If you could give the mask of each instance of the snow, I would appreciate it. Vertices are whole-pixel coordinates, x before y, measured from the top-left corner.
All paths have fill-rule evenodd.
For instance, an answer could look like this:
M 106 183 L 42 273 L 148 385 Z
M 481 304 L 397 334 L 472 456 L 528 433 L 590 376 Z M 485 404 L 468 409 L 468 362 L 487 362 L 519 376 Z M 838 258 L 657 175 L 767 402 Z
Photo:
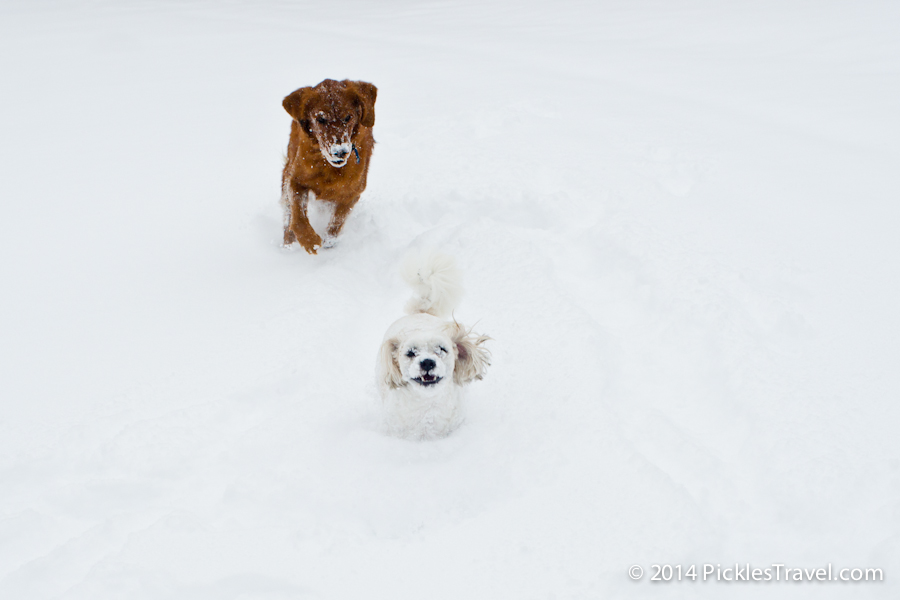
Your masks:
M 241 3 L 6 2 L 0 8 L 0 194 L 5 212 L 0 223 L 0 369 L 0 597 L 14 599 L 199 598 L 894 598 L 900 569 L 900 372 L 898 146 L 900 135 L 900 5 L 893 3 L 650 1 Z M 457 257 L 467 288 L 456 317 L 492 337 L 493 364 L 484 380 L 469 387 L 468 423 L 444 441 L 413 443 L 380 435 L 372 369 L 380 340 L 409 297 L 398 270 L 410 247 L 439 246 Z M 290 126 L 282 97 L 325 78 L 371 80 L 379 89 L 370 183 L 336 246 L 315 256 L 281 248 L 280 174 Z M 884 583 L 649 582 L 653 564 L 749 564 L 757 566 L 882 568 Z M 627 578 L 635 563 L 645 569 L 641 582 Z

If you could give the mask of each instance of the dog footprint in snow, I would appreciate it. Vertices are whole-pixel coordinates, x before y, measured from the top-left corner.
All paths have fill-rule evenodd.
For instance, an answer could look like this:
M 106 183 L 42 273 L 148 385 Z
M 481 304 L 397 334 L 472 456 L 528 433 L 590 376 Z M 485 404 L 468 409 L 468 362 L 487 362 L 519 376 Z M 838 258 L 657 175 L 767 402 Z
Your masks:
M 665 169 L 659 180 L 660 185 L 667 191 L 677 197 L 684 197 L 689 193 L 695 182 L 695 178 L 688 169 L 682 166 L 670 167 Z
M 702 175 L 709 169 L 702 161 L 681 156 L 669 147 L 659 146 L 642 152 L 643 158 L 637 165 L 637 170 L 641 173 L 656 180 L 660 188 L 676 197 L 684 197 L 688 195 Z

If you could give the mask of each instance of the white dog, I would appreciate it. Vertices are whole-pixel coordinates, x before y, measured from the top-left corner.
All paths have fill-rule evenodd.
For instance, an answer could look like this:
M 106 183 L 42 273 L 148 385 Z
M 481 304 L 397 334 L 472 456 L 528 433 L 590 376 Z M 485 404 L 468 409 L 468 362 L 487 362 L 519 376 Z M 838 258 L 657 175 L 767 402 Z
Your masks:
M 386 427 L 391 434 L 408 439 L 433 439 L 446 436 L 459 426 L 464 418 L 464 386 L 476 379 L 482 379 L 491 354 L 481 345 L 490 338 L 474 334 L 454 320 L 446 320 L 457 304 L 462 294 L 460 275 L 451 257 L 433 252 L 426 252 L 419 255 L 410 255 L 400 272 L 415 293 L 406 306 L 407 315 L 393 323 L 386 332 L 376 367 L 377 383 L 383 402 Z

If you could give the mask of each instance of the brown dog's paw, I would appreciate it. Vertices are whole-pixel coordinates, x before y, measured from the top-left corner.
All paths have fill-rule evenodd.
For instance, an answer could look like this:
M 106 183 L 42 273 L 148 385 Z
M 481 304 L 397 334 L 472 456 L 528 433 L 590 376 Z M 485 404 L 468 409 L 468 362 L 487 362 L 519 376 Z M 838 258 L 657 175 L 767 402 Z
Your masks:
M 317 250 L 322 247 L 322 238 L 310 228 L 308 231 L 304 231 L 299 233 L 295 231 L 294 232 L 296 239 L 305 250 L 310 254 L 317 254 Z
M 290 246 L 292 243 L 296 241 L 296 237 L 293 231 L 288 228 L 285 228 L 284 233 L 283 241 L 283 245 L 286 247 Z

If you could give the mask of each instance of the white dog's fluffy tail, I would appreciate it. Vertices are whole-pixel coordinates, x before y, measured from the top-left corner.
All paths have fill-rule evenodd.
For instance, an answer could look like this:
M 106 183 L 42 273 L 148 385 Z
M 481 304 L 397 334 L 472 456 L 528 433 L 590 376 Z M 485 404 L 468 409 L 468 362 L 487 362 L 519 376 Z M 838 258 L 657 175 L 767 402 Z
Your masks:
M 457 268 L 453 257 L 430 249 L 408 254 L 401 267 L 401 276 L 413 290 L 414 294 L 407 303 L 405 309 L 408 314 L 426 313 L 443 318 L 449 317 L 452 312 L 458 305 L 463 293 L 461 272 Z

